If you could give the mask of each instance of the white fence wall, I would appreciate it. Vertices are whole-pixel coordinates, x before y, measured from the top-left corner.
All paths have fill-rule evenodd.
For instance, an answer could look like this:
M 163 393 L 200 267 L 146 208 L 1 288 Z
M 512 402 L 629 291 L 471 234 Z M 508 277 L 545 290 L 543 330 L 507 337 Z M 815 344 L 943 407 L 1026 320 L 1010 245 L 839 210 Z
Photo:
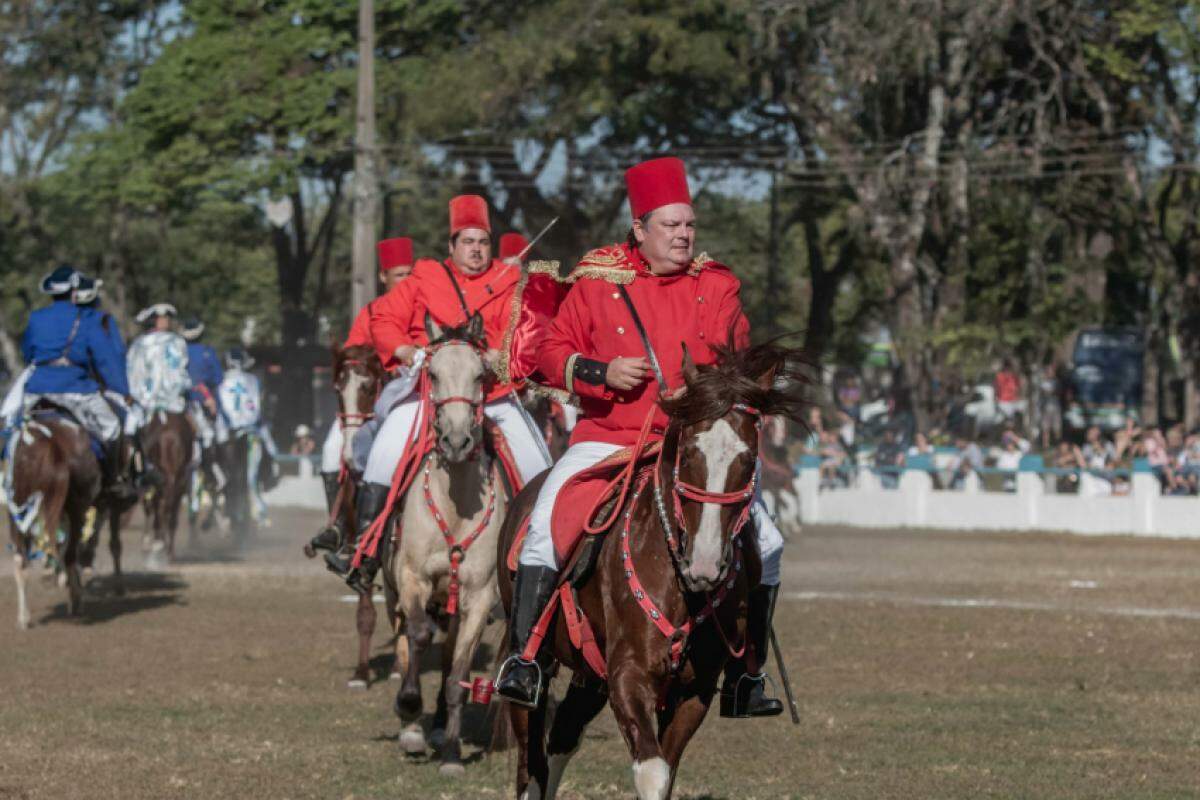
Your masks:
M 974 476 L 969 477 L 962 491 L 935 490 L 930 473 L 912 468 L 901 474 L 898 489 L 884 489 L 877 476 L 868 470 L 860 470 L 854 488 L 821 491 L 818 467 L 806 464 L 800 468 L 795 484 L 799 498 L 802 524 L 822 523 L 875 528 L 911 527 L 969 531 L 1004 530 L 1053 531 L 1095 535 L 1137 535 L 1200 539 L 1200 497 L 1162 496 L 1156 476 L 1141 467 L 1132 474 L 1132 494 L 1125 496 L 1087 496 L 1087 475 L 1083 475 L 1084 491 L 1079 494 L 1056 494 L 1046 491 L 1042 474 L 1036 468 L 1017 473 L 1015 493 L 984 491 Z M 283 477 L 276 488 L 264 496 L 269 505 L 325 510 L 324 489 L 309 460 L 301 459 L 298 476 Z
M 879 528 L 914 527 L 971 531 L 1003 530 L 1057 531 L 1096 535 L 1124 534 L 1184 538 L 1200 538 L 1200 497 L 1162 496 L 1156 475 L 1139 466 L 1132 474 L 1132 494 L 1124 496 L 1088 496 L 1086 492 L 1075 494 L 1047 493 L 1041 472 L 1034 468 L 1016 474 L 1016 492 L 982 491 L 977 478 L 970 477 L 962 491 L 935 490 L 930 473 L 910 468 L 900 476 L 898 489 L 884 489 L 870 470 L 861 470 L 853 488 L 821 490 L 818 467 L 805 464 L 800 470 L 794 484 L 799 495 L 801 521 L 806 524 L 820 523 Z

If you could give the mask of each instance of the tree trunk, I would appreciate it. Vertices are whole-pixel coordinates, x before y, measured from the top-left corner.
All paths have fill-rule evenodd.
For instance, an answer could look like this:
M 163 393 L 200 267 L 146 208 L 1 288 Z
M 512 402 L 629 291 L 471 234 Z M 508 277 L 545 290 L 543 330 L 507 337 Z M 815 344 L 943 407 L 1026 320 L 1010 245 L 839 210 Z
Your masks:
M 375 36 L 374 31 L 374 0 L 359 0 L 358 31 L 359 49 L 354 190 L 353 259 L 353 272 L 351 296 L 351 316 L 376 296 L 376 262 L 375 249 L 379 211 L 379 169 L 376 145 L 374 57 Z

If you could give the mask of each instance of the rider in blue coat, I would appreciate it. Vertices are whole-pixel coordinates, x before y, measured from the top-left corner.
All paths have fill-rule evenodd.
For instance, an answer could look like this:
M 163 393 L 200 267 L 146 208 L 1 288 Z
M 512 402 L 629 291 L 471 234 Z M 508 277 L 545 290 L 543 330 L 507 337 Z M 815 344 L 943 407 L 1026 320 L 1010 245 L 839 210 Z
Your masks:
M 187 342 L 188 370 L 192 385 L 189 395 L 189 407 L 201 442 L 201 464 L 216 492 L 224 485 L 224 477 L 214 457 L 215 427 L 218 411 L 218 390 L 224 375 L 219 356 L 213 347 L 200 341 L 205 329 L 203 322 L 194 315 L 182 321 L 180 333 Z
M 127 405 L 132 402 L 127 381 L 124 346 L 114 326 L 105 326 L 105 314 L 97 309 L 76 306 L 72 301 L 72 293 L 79 285 L 81 274 L 64 264 L 43 279 L 40 290 L 52 298 L 51 304 L 32 313 L 21 341 L 21 350 L 26 363 L 36 367 L 25 386 L 25 407 L 29 408 L 39 399 L 45 399 L 67 411 L 104 446 L 103 464 L 105 484 L 111 496 L 128 499 L 134 496 L 134 489 L 120 469 L 121 418 L 101 393 L 106 390 L 120 397 Z

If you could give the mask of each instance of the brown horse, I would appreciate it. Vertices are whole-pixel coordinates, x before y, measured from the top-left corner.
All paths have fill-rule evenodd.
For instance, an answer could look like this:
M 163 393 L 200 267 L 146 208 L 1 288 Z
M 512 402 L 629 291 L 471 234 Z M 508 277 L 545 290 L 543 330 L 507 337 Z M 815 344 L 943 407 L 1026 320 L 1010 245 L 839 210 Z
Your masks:
M 188 489 L 191 473 L 195 431 L 186 413 L 172 413 L 160 409 L 152 414 L 141 432 L 144 456 L 162 478 L 162 483 L 146 498 L 147 512 L 147 524 L 151 526 L 153 535 L 146 558 L 146 568 L 153 570 L 165 570 L 175 557 L 175 541 L 181 503 Z
M 61 416 L 34 412 L 13 435 L 19 439 L 11 456 L 13 480 L 10 508 L 25 509 L 20 519 L 10 512 L 10 535 L 14 550 L 14 569 L 18 595 L 18 628 L 27 629 L 32 621 L 26 595 L 25 569 L 37 544 L 48 559 L 53 556 L 60 571 L 60 581 L 68 589 L 68 611 L 73 617 L 81 614 L 83 598 L 79 556 L 88 510 L 100 494 L 102 477 L 101 468 L 91 448 L 88 433 L 76 423 Z M 60 537 L 60 526 L 66 522 L 65 537 Z
M 768 343 L 741 351 L 720 349 L 716 365 L 695 367 L 684 354 L 685 393 L 661 403 L 670 420 L 659 455 L 652 467 L 630 475 L 629 492 L 608 519 L 617 521 L 600 542 L 594 574 L 570 594 L 590 624 L 600 665 L 591 662 L 570 642 L 585 641 L 574 618 L 568 627 L 563 608 L 557 612 L 547 638 L 559 662 L 572 669 L 575 677 L 557 710 L 547 744 L 545 737 L 547 691 L 534 709 L 508 703 L 508 712 L 518 743 L 517 796 L 553 798 L 567 763 L 580 743 L 584 728 L 609 702 L 632 757 L 634 783 L 639 799 L 670 797 L 681 755 L 706 715 L 726 661 L 745 646 L 747 592 L 757 584 L 760 566 L 753 537 L 742 533 L 753 497 L 761 420 L 766 413 L 797 417 L 802 410 L 797 352 Z M 536 484 L 519 495 L 505 524 L 497 554 L 503 603 L 511 608 L 512 583 L 506 564 L 509 547 L 536 498 Z
M 373 347 L 360 345 L 342 348 L 334 344 L 333 349 L 333 383 L 338 399 L 337 423 L 342 433 L 341 469 L 338 478 L 338 487 L 333 497 L 327 499 L 330 504 L 330 516 L 326 530 L 334 531 L 338 540 L 333 549 L 339 547 L 343 538 L 352 532 L 355 524 L 357 487 L 353 465 L 353 441 L 355 436 L 374 416 L 374 405 L 383 387 L 390 380 Z M 358 639 L 357 665 L 347 684 L 350 689 L 366 689 L 371 682 L 370 649 L 377 622 L 373 594 L 359 594 L 355 616 Z M 303 548 L 308 559 L 315 557 L 318 549 L 329 549 L 320 542 L 327 534 L 323 531 Z

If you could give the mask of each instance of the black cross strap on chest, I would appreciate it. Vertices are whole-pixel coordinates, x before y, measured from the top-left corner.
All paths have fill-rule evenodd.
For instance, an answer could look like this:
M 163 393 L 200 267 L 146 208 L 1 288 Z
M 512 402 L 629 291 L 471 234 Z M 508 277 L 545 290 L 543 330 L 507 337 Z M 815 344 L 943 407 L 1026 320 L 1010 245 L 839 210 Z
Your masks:
M 41 363 L 40 366 L 70 366 L 72 363 L 69 358 L 69 353 L 78 334 L 82 318 L 82 311 L 77 309 L 73 323 L 66 342 L 60 355 L 56 358 Z
M 635 327 L 644 347 L 649 362 L 659 385 L 659 394 L 666 394 L 668 387 L 662 368 L 648 336 L 647 332 L 628 292 L 624 285 L 618 284 L 617 289 L 630 313 Z
M 463 292 L 456 278 L 452 269 L 444 262 L 439 262 L 446 274 L 457 295 L 464 312 L 465 319 L 469 321 L 472 314 L 473 313 L 468 305 Z

